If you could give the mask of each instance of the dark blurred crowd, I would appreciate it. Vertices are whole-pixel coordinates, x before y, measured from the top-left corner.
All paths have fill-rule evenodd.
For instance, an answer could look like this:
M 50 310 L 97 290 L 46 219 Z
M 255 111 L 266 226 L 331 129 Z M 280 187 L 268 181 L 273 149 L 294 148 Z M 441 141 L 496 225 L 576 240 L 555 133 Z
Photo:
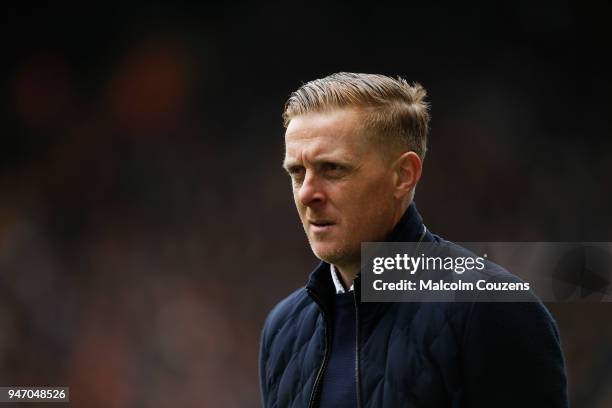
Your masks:
M 433 117 L 430 147 L 416 201 L 430 230 L 455 241 L 610 241 L 611 158 L 609 80 L 598 67 L 561 66 L 556 47 L 536 54 L 525 39 L 489 54 L 476 47 L 472 52 L 483 57 L 449 73 L 440 66 L 458 54 L 418 54 L 427 64 L 410 68 L 410 57 L 377 66 L 375 59 L 345 50 L 330 62 L 302 61 L 304 56 L 287 47 L 294 39 L 303 49 L 310 39 L 285 38 L 280 57 L 274 45 L 263 45 L 260 54 L 247 50 L 257 42 L 248 33 L 268 41 L 283 35 L 239 15 L 201 28 L 191 17 L 180 24 L 121 34 L 122 44 L 78 43 L 78 30 L 51 43 L 31 37 L 3 70 L 0 170 L 0 386 L 70 386 L 72 407 L 250 407 L 258 405 L 257 352 L 262 321 L 273 305 L 304 282 L 315 263 L 294 210 L 288 181 L 281 170 L 283 143 L 280 116 L 285 97 L 304 81 L 342 69 L 399 74 L 422 83 L 429 90 Z M 559 324 L 569 371 L 570 397 L 576 407 L 592 408 L 612 405 L 612 309 L 609 304 L 550 304 L 549 308 Z M 332 59 L 337 49 L 325 46 L 321 52 Z M 542 30 L 573 30 L 557 23 Z M 468 47 L 479 40 L 465 37 Z M 216 39 L 217 27 L 225 37 Z

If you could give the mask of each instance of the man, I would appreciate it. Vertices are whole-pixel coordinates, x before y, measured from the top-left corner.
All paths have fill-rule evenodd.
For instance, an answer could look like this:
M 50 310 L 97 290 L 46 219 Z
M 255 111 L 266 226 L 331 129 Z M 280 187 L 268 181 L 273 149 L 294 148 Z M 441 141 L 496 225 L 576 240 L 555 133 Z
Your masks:
M 260 377 L 263 405 L 271 407 L 567 407 L 565 372 L 557 328 L 551 316 L 540 302 L 512 303 L 463 302 L 459 303 L 379 303 L 361 302 L 360 281 L 360 243 L 373 241 L 447 243 L 426 229 L 413 201 L 426 150 L 429 116 L 425 90 L 419 85 L 410 86 L 405 80 L 380 75 L 340 73 L 305 84 L 289 98 L 283 114 L 286 128 L 284 166 L 291 178 L 294 200 L 312 250 L 322 262 L 311 274 L 306 287 L 296 291 L 276 306 L 267 318 L 263 332 L 260 354 Z M 490 276 L 505 276 L 501 272 Z

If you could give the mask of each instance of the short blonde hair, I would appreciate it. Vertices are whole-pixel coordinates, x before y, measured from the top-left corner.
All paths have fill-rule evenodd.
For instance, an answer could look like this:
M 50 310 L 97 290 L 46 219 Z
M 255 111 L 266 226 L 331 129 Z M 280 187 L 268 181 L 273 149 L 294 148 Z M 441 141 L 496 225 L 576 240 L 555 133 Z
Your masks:
M 411 85 L 404 79 L 400 77 L 396 79 L 384 75 L 341 72 L 308 82 L 292 93 L 285 105 L 283 114 L 284 126 L 287 127 L 292 118 L 311 112 L 321 112 L 333 109 L 355 107 L 363 110 L 365 114 L 363 129 L 369 134 L 377 138 L 383 148 L 394 151 L 398 149 L 414 151 L 423 160 L 426 152 L 430 118 L 429 105 L 425 100 L 426 90 L 418 83 Z

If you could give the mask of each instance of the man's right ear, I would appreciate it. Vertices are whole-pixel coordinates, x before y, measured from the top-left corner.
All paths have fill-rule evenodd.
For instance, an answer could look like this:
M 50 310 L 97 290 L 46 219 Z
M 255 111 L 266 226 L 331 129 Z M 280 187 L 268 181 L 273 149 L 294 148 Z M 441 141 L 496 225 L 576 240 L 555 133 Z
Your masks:
M 407 196 L 413 191 L 421 177 L 422 169 L 422 162 L 419 156 L 414 151 L 408 151 L 399 156 L 393 165 L 393 169 L 395 178 L 395 191 L 394 196 L 399 199 L 402 199 Z

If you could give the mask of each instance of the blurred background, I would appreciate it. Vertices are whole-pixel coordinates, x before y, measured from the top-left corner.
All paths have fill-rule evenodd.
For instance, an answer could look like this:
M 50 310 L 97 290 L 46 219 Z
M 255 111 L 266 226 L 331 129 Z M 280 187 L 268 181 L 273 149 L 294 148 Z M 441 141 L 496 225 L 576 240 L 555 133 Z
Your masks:
M 433 116 L 429 150 L 416 201 L 429 229 L 452 241 L 611 241 L 612 156 L 611 121 L 610 5 L 585 2 L 488 2 L 469 6 L 465 3 L 333 4 L 317 1 L 286 4 L 169 5 L 157 2 L 106 2 L 100 6 L 5 6 L 1 18 L 3 43 L 0 82 L 0 385 L 70 386 L 73 407 L 258 407 L 257 359 L 260 331 L 267 312 L 288 293 L 303 285 L 315 264 L 292 203 L 289 181 L 281 169 L 283 149 L 282 107 L 288 96 L 304 82 L 338 71 L 384 73 L 420 82 L 429 92 Z M 561 329 L 573 407 L 612 407 L 612 304 L 548 304 Z

